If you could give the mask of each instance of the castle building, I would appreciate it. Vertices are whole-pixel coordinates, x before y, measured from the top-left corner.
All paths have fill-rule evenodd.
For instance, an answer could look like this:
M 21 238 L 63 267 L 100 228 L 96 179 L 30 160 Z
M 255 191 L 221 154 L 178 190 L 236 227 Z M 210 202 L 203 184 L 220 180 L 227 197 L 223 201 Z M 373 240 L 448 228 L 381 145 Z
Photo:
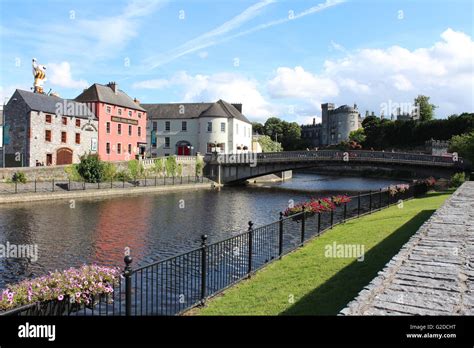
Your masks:
M 350 132 L 357 130 L 361 127 L 361 118 L 356 104 L 352 107 L 347 105 L 343 105 L 337 108 L 331 103 L 326 103 L 321 105 L 322 113 L 322 124 L 316 124 L 313 118 L 313 125 L 306 125 L 302 126 L 302 138 L 309 140 L 315 146 L 326 146 L 338 144 L 343 141 L 348 141 Z
M 212 103 L 188 103 L 166 104 L 144 104 L 140 105 L 148 111 L 148 121 L 147 134 L 148 152 L 153 157 L 175 155 L 194 155 L 198 153 L 204 154 L 213 152 L 230 153 L 238 153 L 252 150 L 252 124 L 242 113 L 242 104 L 231 104 L 222 100 Z
M 50 95 L 26 91 L 17 89 L 4 108 L 4 167 L 25 167 L 41 165 L 62 165 L 80 162 L 80 156 L 88 153 L 96 153 L 98 144 L 98 120 L 86 104 Z

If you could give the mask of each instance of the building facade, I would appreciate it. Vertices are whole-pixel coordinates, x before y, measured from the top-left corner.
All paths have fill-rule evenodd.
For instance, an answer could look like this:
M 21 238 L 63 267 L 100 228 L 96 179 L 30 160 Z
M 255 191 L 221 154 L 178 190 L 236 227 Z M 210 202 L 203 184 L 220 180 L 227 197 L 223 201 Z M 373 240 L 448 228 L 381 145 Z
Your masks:
M 16 90 L 4 108 L 4 122 L 5 126 L 4 143 L 4 167 L 24 167 L 40 165 L 59 165 L 75 163 L 79 162 L 81 156 L 88 153 L 96 153 L 98 144 L 98 120 L 85 104 L 49 95 L 20 90 Z
M 114 82 L 111 82 L 106 85 L 95 84 L 88 88 L 75 99 L 76 101 L 86 103 L 98 119 L 98 153 L 101 159 L 107 161 L 124 161 L 139 157 L 144 157 L 146 153 L 147 142 L 146 138 L 147 112 L 139 104 L 137 100 L 130 97 L 121 90 L 118 89 L 118 85 Z
M 352 107 L 347 105 L 343 105 L 337 108 L 331 103 L 326 103 L 321 105 L 322 113 L 322 121 L 320 124 L 316 124 L 313 118 L 313 125 L 304 125 L 301 127 L 302 133 L 302 138 L 307 139 L 314 147 L 323 146 L 336 145 L 343 141 L 348 141 L 350 133 L 360 128 L 361 126 L 361 117 L 356 104 Z
M 153 104 L 141 104 L 148 111 L 147 143 L 148 152 L 153 157 L 175 155 L 194 155 L 198 153 L 204 154 L 216 151 L 223 153 L 237 153 L 251 151 L 252 145 L 252 124 L 242 113 L 242 104 L 232 104 L 220 100 L 214 103 Z

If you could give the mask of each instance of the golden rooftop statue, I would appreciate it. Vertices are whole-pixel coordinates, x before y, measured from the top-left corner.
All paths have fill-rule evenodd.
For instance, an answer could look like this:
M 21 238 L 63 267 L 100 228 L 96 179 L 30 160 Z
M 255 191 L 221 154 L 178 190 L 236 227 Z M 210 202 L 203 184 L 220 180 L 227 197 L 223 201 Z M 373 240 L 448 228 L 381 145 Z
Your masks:
M 46 67 L 37 63 L 36 58 L 32 58 L 32 62 L 34 81 L 34 92 L 44 94 L 43 88 L 43 84 L 46 79 L 46 72 L 45 74 Z

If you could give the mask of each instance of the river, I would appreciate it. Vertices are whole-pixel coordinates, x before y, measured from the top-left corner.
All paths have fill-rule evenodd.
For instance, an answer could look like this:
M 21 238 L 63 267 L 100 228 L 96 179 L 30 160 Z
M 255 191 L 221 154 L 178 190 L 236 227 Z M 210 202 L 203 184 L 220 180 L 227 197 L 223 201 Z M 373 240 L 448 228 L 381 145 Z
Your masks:
M 202 190 L 161 194 L 145 194 L 123 197 L 24 203 L 0 206 L 0 244 L 36 244 L 38 248 L 38 260 L 34 262 L 28 259 L 0 258 L 0 289 L 7 284 L 55 270 L 94 262 L 106 265 L 123 266 L 124 247 L 130 247 L 135 266 L 162 259 L 200 246 L 200 236 L 207 233 L 210 243 L 226 238 L 244 231 L 249 220 L 254 221 L 255 227 L 277 220 L 280 211 L 284 210 L 290 200 L 297 202 L 308 198 L 325 196 L 330 194 L 374 190 L 399 182 L 398 180 L 330 176 L 311 174 L 295 173 L 292 180 L 281 183 L 272 183 L 239 187 L 226 187 L 220 190 Z

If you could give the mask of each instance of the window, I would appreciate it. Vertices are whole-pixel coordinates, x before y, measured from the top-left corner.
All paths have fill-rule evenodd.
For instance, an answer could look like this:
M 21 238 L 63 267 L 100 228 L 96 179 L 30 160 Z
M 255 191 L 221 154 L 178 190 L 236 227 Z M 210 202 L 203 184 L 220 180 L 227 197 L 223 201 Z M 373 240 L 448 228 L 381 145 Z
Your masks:
M 170 131 L 170 121 L 165 121 L 165 131 Z
M 128 128 L 128 135 L 131 136 L 132 136 L 132 125 L 129 125 Z
M 117 154 L 121 154 L 121 143 L 118 143 L 117 146 Z
M 138 136 L 141 137 L 141 128 L 139 125 L 138 130 Z
M 46 114 L 45 117 L 45 123 L 51 124 L 51 116 L 50 114 Z
M 132 145 L 130 144 L 128 144 L 128 153 L 131 154 L 132 152 Z
M 75 122 L 76 127 L 80 127 L 81 125 L 81 120 L 80 119 L 76 119 Z
M 109 134 L 110 134 L 110 128 L 111 130 L 110 123 L 111 122 L 107 122 L 106 125 L 106 133 Z
M 61 141 L 62 143 L 66 143 L 67 141 L 67 133 L 65 132 L 61 132 Z
M 221 124 L 221 132 L 225 133 L 226 127 L 226 125 L 223 121 Z
M 128 112 L 128 116 L 131 117 L 132 117 L 132 112 L 130 109 Z
M 118 124 L 117 127 L 118 136 L 119 135 L 123 134 L 122 133 L 121 124 Z
M 107 142 L 106 145 L 106 154 L 110 154 L 110 143 Z
M 66 127 L 67 123 L 67 117 L 62 117 L 62 125 L 65 125 Z
M 152 127 L 153 131 L 156 132 L 157 130 L 157 122 L 153 122 Z
M 165 137 L 165 143 L 164 148 L 169 148 L 170 146 L 170 139 L 169 137 Z
M 81 142 L 81 135 L 80 133 L 76 133 L 75 136 L 75 142 L 76 144 L 80 144 Z
M 208 132 L 212 132 L 212 122 L 208 122 L 207 125 L 207 130 Z
M 51 130 L 45 130 L 45 141 L 47 142 L 51 142 Z
M 187 121 L 182 121 L 182 131 L 187 131 Z
M 142 113 L 138 112 L 138 118 L 141 118 L 142 117 Z
M 120 108 L 118 108 L 117 112 L 119 117 L 120 116 L 122 115 L 122 109 Z
M 110 114 L 111 112 L 111 107 L 110 106 L 106 106 L 106 113 Z

